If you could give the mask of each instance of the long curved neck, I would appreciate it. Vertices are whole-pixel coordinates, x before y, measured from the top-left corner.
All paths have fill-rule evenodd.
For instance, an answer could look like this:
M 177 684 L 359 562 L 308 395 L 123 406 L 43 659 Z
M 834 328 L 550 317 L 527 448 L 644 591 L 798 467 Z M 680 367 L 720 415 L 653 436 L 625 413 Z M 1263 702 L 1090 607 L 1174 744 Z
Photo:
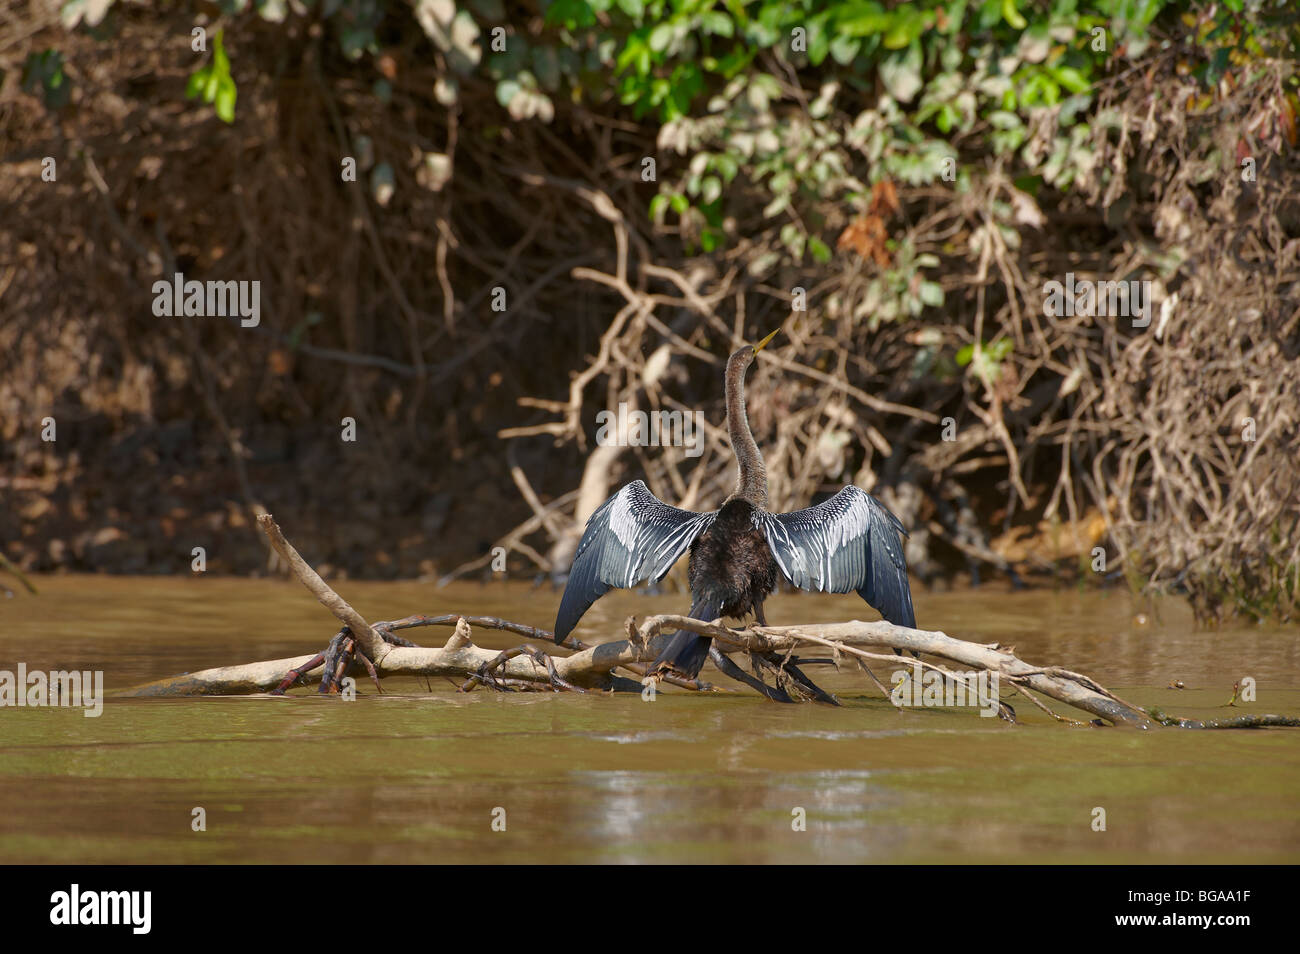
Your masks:
M 728 431 L 738 466 L 738 477 L 736 489 L 728 500 L 740 498 L 762 509 L 767 509 L 768 487 L 765 468 L 762 456 L 751 432 L 747 419 L 744 377 L 747 365 L 734 357 L 727 364 L 725 387 Z

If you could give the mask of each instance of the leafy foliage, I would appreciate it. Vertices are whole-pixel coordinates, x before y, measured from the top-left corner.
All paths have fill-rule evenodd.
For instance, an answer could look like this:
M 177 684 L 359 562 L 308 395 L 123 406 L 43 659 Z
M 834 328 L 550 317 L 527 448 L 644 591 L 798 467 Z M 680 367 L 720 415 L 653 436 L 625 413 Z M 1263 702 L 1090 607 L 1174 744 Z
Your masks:
M 833 253 L 822 204 L 835 202 L 864 213 L 873 182 L 950 183 L 960 191 L 969 186 L 970 160 L 987 155 L 1014 166 L 1016 180 L 1028 189 L 1068 189 L 1097 175 L 1092 147 L 1096 85 L 1148 51 L 1158 17 L 1167 12 L 1196 28 L 1197 43 L 1187 51 L 1187 68 L 1207 90 L 1190 108 L 1207 109 L 1224 74 L 1263 55 L 1294 55 L 1300 48 L 1295 12 L 1286 0 L 1228 0 L 1224 3 L 1181 5 L 1162 0 L 922 0 L 908 3 L 850 0 L 543 0 L 541 18 L 521 18 L 499 0 L 417 0 L 409 7 L 372 0 L 306 0 L 302 7 L 279 0 L 220 0 L 228 18 L 249 12 L 277 24 L 303 8 L 329 27 L 345 59 L 358 60 L 380 53 L 380 35 L 409 9 L 451 74 L 439 83 L 438 99 L 454 104 L 461 82 L 486 79 L 494 84 L 496 100 L 514 120 L 554 121 L 557 104 L 622 105 L 636 120 L 658 122 L 660 149 L 681 159 L 668 165 L 648 210 L 657 223 L 677 230 L 688 249 L 715 252 L 737 239 L 736 208 L 758 202 L 763 219 L 745 228 L 776 228 L 789 260 L 828 261 Z M 186 94 L 212 104 L 223 121 L 233 121 L 236 90 L 220 39 L 211 62 L 192 75 Z M 66 25 L 99 23 L 114 0 L 68 0 L 63 10 Z M 41 79 L 48 100 L 67 95 L 60 70 Z M 390 87 L 382 77 L 374 85 L 381 101 Z M 1291 122 L 1300 103 L 1289 88 Z

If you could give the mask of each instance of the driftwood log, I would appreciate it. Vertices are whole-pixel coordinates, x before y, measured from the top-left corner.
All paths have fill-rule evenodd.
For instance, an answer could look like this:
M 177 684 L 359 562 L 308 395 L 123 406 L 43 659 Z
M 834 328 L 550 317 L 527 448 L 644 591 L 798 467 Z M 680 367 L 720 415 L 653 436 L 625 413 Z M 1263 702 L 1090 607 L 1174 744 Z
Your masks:
M 457 615 L 419 616 L 370 624 L 325 583 L 289 543 L 268 513 L 257 522 L 290 570 L 343 625 L 327 652 L 204 670 L 145 684 L 119 694 L 134 697 L 247 694 L 282 691 L 297 683 L 322 683 L 322 691 L 337 691 L 354 655 L 363 663 L 377 686 L 382 675 L 441 676 L 463 680 L 462 692 L 482 685 L 499 690 L 642 691 L 660 633 L 683 629 L 714 637 L 724 654 L 739 651 L 791 659 L 797 650 L 814 650 L 836 663 L 853 660 L 888 697 L 889 692 L 869 669 L 868 662 L 900 663 L 894 650 L 924 654 L 965 668 L 957 672 L 931 661 L 909 660 L 907 665 L 937 672 L 948 682 L 969 682 L 974 672 L 996 673 L 1000 687 L 1013 689 L 1059 721 L 1084 724 L 1055 713 L 1038 696 L 1043 696 L 1090 714 L 1093 725 L 1120 725 L 1148 729 L 1159 727 L 1206 728 L 1300 726 L 1300 719 L 1272 714 L 1203 721 L 1180 719 L 1127 702 L 1085 675 L 1054 666 L 1036 666 L 1022 660 L 1004 647 L 955 639 L 943 633 L 899 627 L 883 621 L 735 628 L 676 615 L 656 615 L 637 625 L 629 618 L 626 638 L 590 647 L 571 637 L 563 645 L 573 653 L 555 657 L 529 644 L 505 651 L 483 649 L 472 642 L 472 626 L 512 632 L 550 646 L 552 634 L 545 630 L 496 618 Z M 454 626 L 453 633 L 442 648 L 418 646 L 396 635 L 398 631 L 424 626 Z M 702 682 L 670 678 L 662 681 L 693 691 L 728 691 Z M 1000 699 L 999 715 L 1014 722 L 1014 710 Z M 727 664 L 728 675 L 739 670 Z

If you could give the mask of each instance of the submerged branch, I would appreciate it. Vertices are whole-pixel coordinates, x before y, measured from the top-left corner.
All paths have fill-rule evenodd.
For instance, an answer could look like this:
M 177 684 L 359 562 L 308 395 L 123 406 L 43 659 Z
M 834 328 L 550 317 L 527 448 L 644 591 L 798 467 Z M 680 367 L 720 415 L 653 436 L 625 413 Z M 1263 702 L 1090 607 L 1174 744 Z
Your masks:
M 589 647 L 571 637 L 564 642 L 573 654 L 558 657 L 527 644 L 503 651 L 482 648 L 473 643 L 471 625 L 514 633 L 550 644 L 551 632 L 498 618 L 446 614 L 435 616 L 416 615 L 370 625 L 325 583 L 286 540 L 269 514 L 259 517 L 260 526 L 296 576 L 346 627 L 334 640 L 351 635 L 372 679 L 390 676 L 444 676 L 462 679 L 462 692 L 483 686 L 498 690 L 582 691 L 595 690 L 640 691 L 647 680 L 645 664 L 656 659 L 662 634 L 682 629 L 715 638 L 722 653 L 741 652 L 762 656 L 780 668 L 797 662 L 796 649 L 830 650 L 833 660 L 849 655 L 865 670 L 870 659 L 939 671 L 943 679 L 973 686 L 975 674 L 992 673 L 1056 718 L 1069 722 L 1031 695 L 1030 691 L 1089 713 L 1097 722 L 1137 727 L 1226 728 L 1300 725 L 1300 719 L 1269 714 L 1201 721 L 1184 720 L 1126 702 L 1089 677 L 1057 666 L 1036 666 L 1022 660 L 1004 647 L 955 639 L 941 632 L 910 629 L 882 621 L 734 628 L 677 615 L 657 615 L 644 620 L 639 627 L 628 620 L 627 638 Z M 126 691 L 123 696 L 157 696 L 246 694 L 281 690 L 297 682 L 320 682 L 326 669 L 321 656 L 306 655 L 199 671 L 161 680 Z M 419 646 L 395 635 L 396 631 L 425 626 L 455 626 L 454 632 L 442 648 Z M 893 651 L 923 654 L 968 668 L 957 673 L 931 661 L 901 660 Z M 692 690 L 713 690 L 708 684 L 673 678 L 664 681 Z M 1015 721 L 1011 708 L 997 699 L 1003 717 Z M 631 672 L 638 680 L 617 675 L 619 668 Z M 353 662 L 344 657 L 344 671 Z

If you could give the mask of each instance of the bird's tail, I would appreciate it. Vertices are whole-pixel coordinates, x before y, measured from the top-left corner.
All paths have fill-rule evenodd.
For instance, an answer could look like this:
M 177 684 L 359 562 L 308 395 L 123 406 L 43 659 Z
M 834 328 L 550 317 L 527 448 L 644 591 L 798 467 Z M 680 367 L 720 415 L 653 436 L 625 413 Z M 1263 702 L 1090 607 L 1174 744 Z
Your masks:
M 652 670 L 658 674 L 671 673 L 690 679 L 697 678 L 711 647 L 712 639 L 689 631 L 682 630 L 672 634 L 667 638 Z M 718 616 L 719 608 L 707 602 L 695 601 L 688 616 L 696 620 L 711 621 Z

